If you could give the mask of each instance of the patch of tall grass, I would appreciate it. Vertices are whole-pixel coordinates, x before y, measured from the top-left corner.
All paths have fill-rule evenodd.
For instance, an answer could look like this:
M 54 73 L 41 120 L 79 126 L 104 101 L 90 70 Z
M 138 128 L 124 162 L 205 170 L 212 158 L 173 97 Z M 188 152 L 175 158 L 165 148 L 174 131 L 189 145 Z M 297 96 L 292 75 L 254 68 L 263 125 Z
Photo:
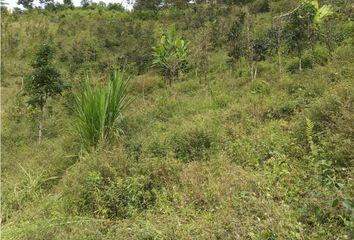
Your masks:
M 109 84 L 104 86 L 99 85 L 93 86 L 86 80 L 83 84 L 82 88 L 75 98 L 76 99 L 75 103 L 74 112 L 77 118 L 73 125 L 75 131 L 79 136 L 84 147 L 96 147 L 99 142 L 104 141 L 109 141 L 119 132 L 119 128 L 118 124 L 122 116 L 122 112 L 128 105 L 131 102 L 127 94 L 129 78 L 122 71 L 115 70 L 111 75 L 111 80 Z

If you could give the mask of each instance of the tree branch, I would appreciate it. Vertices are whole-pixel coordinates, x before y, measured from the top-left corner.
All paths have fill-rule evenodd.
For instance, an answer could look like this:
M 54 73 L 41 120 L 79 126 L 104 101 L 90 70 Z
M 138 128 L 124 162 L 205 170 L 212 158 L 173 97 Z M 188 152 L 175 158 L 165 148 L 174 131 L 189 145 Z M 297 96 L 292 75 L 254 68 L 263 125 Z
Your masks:
M 289 12 L 278 16 L 273 17 L 273 19 L 283 18 L 288 16 L 292 14 L 298 10 L 298 9 L 304 5 L 304 3 L 301 4 L 296 7 L 296 8 Z

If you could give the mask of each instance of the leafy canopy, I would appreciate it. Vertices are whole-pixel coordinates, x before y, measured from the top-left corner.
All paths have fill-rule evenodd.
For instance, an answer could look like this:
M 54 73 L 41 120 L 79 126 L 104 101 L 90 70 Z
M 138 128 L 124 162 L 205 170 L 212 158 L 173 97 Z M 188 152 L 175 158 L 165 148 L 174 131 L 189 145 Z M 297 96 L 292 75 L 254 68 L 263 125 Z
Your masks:
M 25 95 L 29 97 L 28 103 L 32 106 L 40 108 L 42 111 L 46 102 L 49 97 L 53 97 L 61 94 L 65 87 L 64 82 L 63 82 L 57 69 L 53 66 L 52 61 L 55 53 L 55 49 L 49 44 L 45 44 L 40 47 L 36 53 L 31 65 L 34 69 L 32 73 L 27 77 L 24 92 Z

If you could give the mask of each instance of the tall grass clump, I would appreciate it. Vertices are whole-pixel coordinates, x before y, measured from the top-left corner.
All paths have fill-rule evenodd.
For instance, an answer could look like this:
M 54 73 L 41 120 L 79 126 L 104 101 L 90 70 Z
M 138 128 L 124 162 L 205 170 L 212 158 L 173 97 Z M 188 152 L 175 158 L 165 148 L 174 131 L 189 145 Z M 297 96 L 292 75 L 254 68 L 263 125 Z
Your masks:
M 99 86 L 93 86 L 87 81 L 84 82 L 81 90 L 76 96 L 76 100 L 74 110 L 77 119 L 73 125 L 75 131 L 79 136 L 84 147 L 96 147 L 99 142 L 111 140 L 114 135 L 118 132 L 119 128 L 118 123 L 122 116 L 122 111 L 127 107 L 130 102 L 127 92 L 128 88 L 128 82 L 129 80 L 123 72 L 116 70 L 112 74 L 110 83 L 105 86 L 97 85 Z

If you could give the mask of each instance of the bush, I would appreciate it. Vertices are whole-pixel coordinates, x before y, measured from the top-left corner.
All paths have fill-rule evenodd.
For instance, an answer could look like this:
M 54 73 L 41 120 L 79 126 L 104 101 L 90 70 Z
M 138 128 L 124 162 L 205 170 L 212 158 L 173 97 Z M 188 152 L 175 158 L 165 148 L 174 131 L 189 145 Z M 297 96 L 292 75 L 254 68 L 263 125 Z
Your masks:
M 251 89 L 252 93 L 262 94 L 265 95 L 269 95 L 270 91 L 270 86 L 268 82 L 264 81 L 257 80 L 257 81 L 252 82 Z
M 258 164 L 257 157 L 253 149 L 251 142 L 246 139 L 238 139 L 233 142 L 227 145 L 226 147 L 226 151 L 231 159 L 233 161 L 239 165 L 244 167 L 249 166 L 255 167 Z
M 167 150 L 165 145 L 156 140 L 152 140 L 154 141 L 151 141 L 147 148 L 148 152 L 154 157 L 159 157 L 161 158 L 166 156 L 167 154 Z
M 88 70 L 91 65 L 100 59 L 99 42 L 89 34 L 84 35 L 80 35 L 71 43 L 70 50 L 66 53 L 62 50 L 60 58 L 63 62 L 69 60 L 71 64 L 70 65 L 70 71 L 73 72 L 86 65 L 88 65 Z
M 282 119 L 282 118 L 286 119 L 290 119 L 302 105 L 303 103 L 302 99 L 297 99 L 293 100 L 285 102 L 284 103 L 277 107 L 273 108 L 265 113 L 265 118 L 276 119 Z
M 344 83 L 343 85 L 339 86 L 332 91 L 327 92 L 324 97 L 313 103 L 309 111 L 310 118 L 316 123 L 316 130 L 318 132 L 331 130 L 333 132 L 340 132 L 350 137 L 353 133 L 353 121 L 350 120 L 350 115 L 353 114 L 353 110 L 350 106 L 353 101 L 353 97 L 351 93 L 354 88 Z
M 210 151 L 212 147 L 214 141 L 212 135 L 204 129 L 200 128 L 195 128 L 182 133 L 177 134 L 172 137 L 171 141 L 171 145 L 176 158 L 181 160 L 185 162 L 190 162 L 196 160 L 205 160 L 209 158 Z
M 329 58 L 329 54 L 328 50 L 324 47 L 320 46 L 317 46 L 315 49 L 314 58 L 314 63 L 319 65 L 324 66 L 327 64 Z
M 313 58 L 311 56 L 307 55 L 303 57 L 302 62 L 302 69 L 311 69 L 313 67 L 314 63 Z M 287 71 L 289 71 L 291 73 L 296 73 L 299 69 L 299 63 L 298 59 L 294 59 L 289 62 L 287 66 Z
M 101 217 L 113 219 L 116 218 L 122 219 L 130 217 L 137 213 L 145 210 L 154 205 L 156 200 L 156 193 L 155 193 L 150 179 L 144 176 L 135 176 L 124 178 L 125 179 L 118 178 L 114 181 L 108 179 L 104 179 L 101 175 L 96 172 L 92 172 L 85 181 L 83 188 L 80 194 L 81 198 L 81 202 L 79 204 L 79 211 L 88 214 L 92 214 L 96 217 Z
M 255 14 L 258 13 L 262 13 L 269 12 L 270 9 L 269 2 L 268 0 L 257 0 L 253 2 L 250 7 L 250 11 Z
M 153 114 L 157 117 L 156 118 L 162 121 L 167 121 L 168 119 L 173 117 L 178 108 L 178 104 L 176 100 L 172 98 L 168 98 L 167 96 L 161 96 L 157 98 L 156 108 Z

